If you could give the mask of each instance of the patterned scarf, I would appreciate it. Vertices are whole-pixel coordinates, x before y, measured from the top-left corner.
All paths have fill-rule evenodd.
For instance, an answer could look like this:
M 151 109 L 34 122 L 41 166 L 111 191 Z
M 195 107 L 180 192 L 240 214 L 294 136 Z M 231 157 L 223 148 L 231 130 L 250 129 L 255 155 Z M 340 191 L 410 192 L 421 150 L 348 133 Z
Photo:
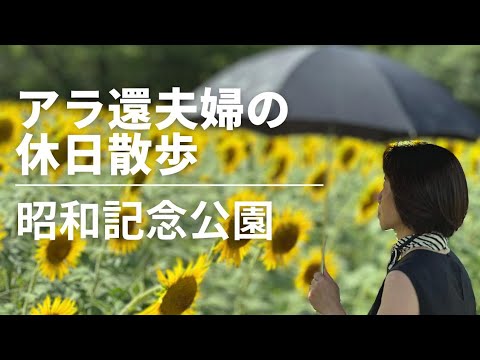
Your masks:
M 404 253 L 413 248 L 418 247 L 425 247 L 429 248 L 434 251 L 438 251 L 449 250 L 447 242 L 449 240 L 439 233 L 434 232 L 430 233 L 418 234 L 410 235 L 406 236 L 396 242 L 392 249 L 390 261 L 387 268 L 388 271 L 397 263 L 399 259 Z

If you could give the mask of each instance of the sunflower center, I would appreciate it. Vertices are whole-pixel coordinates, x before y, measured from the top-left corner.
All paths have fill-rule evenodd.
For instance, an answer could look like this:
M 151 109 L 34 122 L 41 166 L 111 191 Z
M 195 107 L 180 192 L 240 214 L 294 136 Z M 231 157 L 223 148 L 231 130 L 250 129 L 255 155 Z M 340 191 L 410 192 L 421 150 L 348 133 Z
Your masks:
M 298 240 L 299 233 L 299 229 L 296 224 L 288 223 L 280 225 L 273 235 L 272 238 L 272 249 L 274 253 L 281 254 L 288 253 L 296 244 Z
M 140 171 L 136 173 L 133 180 L 135 181 L 132 181 L 136 184 L 142 184 L 144 183 L 147 176 L 143 171 Z
M 68 141 L 67 137 L 65 137 L 59 142 L 59 146 L 58 150 L 56 150 L 52 151 L 53 154 L 58 163 L 61 165 L 67 162 L 68 160 Z
M 236 153 L 235 149 L 231 147 L 230 147 L 226 149 L 225 154 L 225 161 L 227 164 L 233 161 L 234 161 Z
M 377 201 L 378 193 L 379 192 L 373 191 L 370 195 L 367 201 L 365 201 L 362 205 L 362 211 L 366 211 L 367 210 L 371 207 L 374 206 Z
M 314 274 L 320 270 L 320 263 L 314 263 L 310 264 L 304 273 L 303 279 L 305 284 L 310 284 L 313 278 Z
M 245 239 L 235 240 L 235 232 L 234 230 L 235 218 L 236 217 L 232 216 L 228 224 L 228 229 L 227 233 L 228 237 L 226 240 L 227 242 L 228 248 L 233 249 L 238 249 L 246 245 L 250 240 L 251 239 Z M 242 222 L 242 218 L 240 218 L 240 225 Z
M 270 153 L 273 148 L 273 145 L 274 143 L 272 139 L 269 139 L 264 149 L 264 152 L 267 156 Z
M 8 142 L 11 138 L 13 134 L 14 128 L 14 126 L 11 120 L 7 118 L 4 118 L 0 119 L 0 144 Z
M 92 156 L 87 156 L 89 157 L 85 157 L 85 165 L 93 165 L 94 159 L 94 157 Z
M 139 171 L 134 175 L 133 179 L 133 183 L 136 184 L 143 184 L 145 181 L 147 177 L 147 173 L 146 175 L 143 171 Z M 138 186 L 132 185 L 132 192 L 135 193 L 140 189 L 140 186 Z
M 123 234 L 123 217 L 126 216 L 131 216 L 136 215 L 131 211 L 133 210 L 126 209 L 122 209 L 119 216 L 119 226 L 120 234 Z M 134 232 L 136 224 L 134 221 L 129 221 L 128 224 L 128 234 L 131 235 L 135 235 Z M 118 240 L 119 240 L 128 241 L 124 239 L 124 236 L 120 236 Z
M 187 276 L 180 279 L 168 289 L 164 297 L 160 306 L 160 313 L 167 315 L 180 315 L 189 308 L 192 304 L 194 300 L 197 293 L 198 287 L 197 282 L 194 276 Z
M 355 154 L 355 152 L 353 148 L 351 147 L 344 152 L 341 158 L 342 164 L 346 166 L 348 166 L 352 159 Z
M 326 185 L 328 177 L 327 175 L 327 171 L 325 170 L 323 170 L 316 175 L 313 180 L 313 184 L 324 184 L 324 186 L 322 187 L 318 186 L 312 187 L 313 191 L 318 192 L 322 190 L 323 190 Z
M 50 240 L 47 249 L 47 258 L 50 263 L 54 264 L 58 264 L 62 262 L 69 254 L 72 247 L 72 241 L 69 241 L 67 233 L 62 235 L 56 236 L 55 240 Z
M 287 162 L 286 158 L 283 157 L 278 161 L 276 171 L 274 172 L 273 179 L 274 180 L 278 179 L 285 171 Z
M 304 163 L 309 164 L 311 164 L 312 163 L 314 159 L 314 155 L 310 152 L 305 152 L 303 157 Z
M 156 145 L 158 145 L 159 141 L 159 135 L 154 135 L 152 138 L 152 144 L 151 142 L 152 146 L 151 145 L 150 149 L 155 149 Z
M 4 168 L 4 164 L 0 164 L 0 172 L 3 172 Z

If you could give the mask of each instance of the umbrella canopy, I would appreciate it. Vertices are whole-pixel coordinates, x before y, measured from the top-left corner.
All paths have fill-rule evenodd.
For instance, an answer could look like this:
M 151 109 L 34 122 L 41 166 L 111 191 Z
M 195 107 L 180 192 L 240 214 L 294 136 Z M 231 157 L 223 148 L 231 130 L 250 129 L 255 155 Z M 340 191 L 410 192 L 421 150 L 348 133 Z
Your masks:
M 349 46 L 292 46 L 269 51 L 243 59 L 221 71 L 195 90 L 195 101 L 199 114 L 201 107 L 200 97 L 206 87 L 212 87 L 212 95 L 218 95 L 218 88 L 240 88 L 244 108 L 242 127 L 251 127 L 269 134 L 279 134 L 309 132 L 331 132 L 342 135 L 350 135 L 379 140 L 395 138 L 423 136 L 437 136 L 456 137 L 473 140 L 480 136 L 480 119 L 469 109 L 458 101 L 441 85 L 402 64 L 380 55 Z M 253 97 L 265 91 L 277 92 L 285 98 L 289 108 L 287 120 L 277 128 L 269 128 L 266 123 L 258 127 L 248 122 L 247 107 Z M 273 119 L 278 115 L 278 107 L 274 101 L 268 118 Z

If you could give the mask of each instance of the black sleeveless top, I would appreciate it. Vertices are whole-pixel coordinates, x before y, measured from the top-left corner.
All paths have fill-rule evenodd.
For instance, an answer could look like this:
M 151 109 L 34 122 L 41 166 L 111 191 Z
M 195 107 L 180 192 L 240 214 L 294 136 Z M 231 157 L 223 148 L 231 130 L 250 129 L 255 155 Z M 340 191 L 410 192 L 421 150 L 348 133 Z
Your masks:
M 476 315 L 476 303 L 470 279 L 464 266 L 455 254 L 451 251 L 446 255 L 427 250 L 418 249 L 410 252 L 395 265 L 394 265 L 390 271 L 397 270 L 401 271 L 408 276 L 414 287 L 419 301 L 420 315 Z M 368 314 L 371 315 L 376 315 L 380 306 L 383 291 L 384 283 L 383 283 L 373 304 Z

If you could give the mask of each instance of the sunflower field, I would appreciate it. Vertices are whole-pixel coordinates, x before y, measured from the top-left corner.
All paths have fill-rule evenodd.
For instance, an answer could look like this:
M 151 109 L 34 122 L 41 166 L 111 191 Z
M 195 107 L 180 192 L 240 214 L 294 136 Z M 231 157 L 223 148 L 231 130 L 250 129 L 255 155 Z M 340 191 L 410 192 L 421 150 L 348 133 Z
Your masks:
M 190 136 L 197 149 L 194 162 L 178 173 L 166 176 L 159 173 L 158 152 L 149 151 L 146 162 L 152 172 L 111 176 L 109 139 L 115 131 L 108 126 L 112 115 L 105 111 L 89 126 L 79 130 L 73 123 L 88 115 L 81 110 L 66 110 L 66 104 L 58 101 L 42 115 L 30 132 L 38 143 L 41 133 L 48 133 L 48 141 L 60 145 L 52 153 L 59 166 L 42 176 L 39 167 L 22 176 L 21 160 L 16 151 L 27 131 L 22 124 L 31 114 L 31 102 L 0 102 L 0 200 L 0 314 L 315 314 L 307 299 L 308 288 L 314 272 L 318 271 L 322 256 L 322 241 L 327 238 L 326 266 L 339 285 L 343 304 L 348 314 L 367 314 L 385 275 L 391 247 L 396 240 L 394 232 L 380 230 L 377 218 L 377 197 L 383 185 L 382 154 L 387 144 L 346 137 L 327 137 L 321 134 L 269 136 L 240 128 L 230 131 L 199 127 L 191 130 L 175 125 L 159 132 L 155 126 L 141 132 L 142 139 L 158 144 L 162 135 L 171 135 L 175 132 Z M 33 234 L 18 235 L 18 203 L 38 202 L 62 204 L 77 201 L 81 204 L 98 204 L 101 209 L 107 201 L 142 202 L 142 220 L 128 223 L 128 234 L 144 233 L 138 241 L 122 238 L 105 240 L 105 215 L 99 211 L 99 238 L 82 238 L 76 230 L 71 242 L 62 227 L 65 220 L 55 213 L 55 240 L 34 240 Z M 458 157 L 467 175 L 470 199 L 469 211 L 463 226 L 450 238 L 450 246 L 464 263 L 471 277 L 476 297 L 480 300 L 480 247 L 478 243 L 480 207 L 480 140 L 475 143 L 455 139 L 421 138 L 447 148 Z M 236 201 L 272 201 L 272 240 L 258 239 L 233 240 L 235 224 L 234 207 Z M 83 174 L 67 175 L 68 154 L 67 135 L 101 135 L 101 175 Z M 168 200 L 187 211 L 176 226 L 177 236 L 167 241 L 146 234 L 159 225 L 146 213 L 164 200 Z M 210 220 L 208 231 L 224 230 L 229 237 L 193 238 L 207 216 Z M 177 186 L 179 184 L 323 184 L 323 187 L 301 186 Z M 129 184 L 125 186 L 20 187 L 15 184 Z M 131 208 L 120 206 L 120 217 L 133 216 Z M 203 201 L 205 206 L 197 218 L 191 216 Z M 161 120 L 161 115 L 151 111 L 153 125 Z M 220 204 L 229 216 L 222 216 L 215 204 Z M 175 186 L 135 186 L 131 184 L 159 184 Z M 79 142 L 79 149 L 88 147 Z

